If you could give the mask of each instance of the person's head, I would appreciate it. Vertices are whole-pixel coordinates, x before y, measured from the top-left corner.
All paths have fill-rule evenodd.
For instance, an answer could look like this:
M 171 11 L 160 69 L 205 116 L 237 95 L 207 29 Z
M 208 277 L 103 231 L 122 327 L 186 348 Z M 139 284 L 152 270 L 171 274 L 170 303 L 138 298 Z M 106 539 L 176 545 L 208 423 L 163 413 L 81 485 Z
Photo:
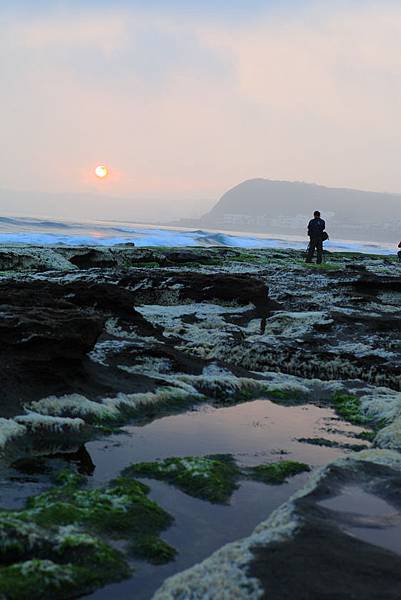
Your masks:
M 318 210 L 314 211 L 314 218 L 320 218 L 320 211 L 316 211 Z

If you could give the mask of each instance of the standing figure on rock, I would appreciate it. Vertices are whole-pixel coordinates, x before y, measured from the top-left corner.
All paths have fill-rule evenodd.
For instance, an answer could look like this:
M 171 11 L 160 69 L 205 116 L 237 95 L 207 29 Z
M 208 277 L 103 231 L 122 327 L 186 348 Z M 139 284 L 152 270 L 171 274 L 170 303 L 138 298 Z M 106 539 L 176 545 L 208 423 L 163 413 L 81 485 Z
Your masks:
M 325 228 L 325 221 L 320 218 L 320 212 L 315 210 L 313 219 L 309 221 L 308 228 L 308 235 L 310 240 L 307 252 L 306 262 L 311 263 L 316 248 L 317 260 L 316 259 L 317 264 L 321 264 L 323 255 L 323 241 L 328 239 L 327 233 L 324 232 Z

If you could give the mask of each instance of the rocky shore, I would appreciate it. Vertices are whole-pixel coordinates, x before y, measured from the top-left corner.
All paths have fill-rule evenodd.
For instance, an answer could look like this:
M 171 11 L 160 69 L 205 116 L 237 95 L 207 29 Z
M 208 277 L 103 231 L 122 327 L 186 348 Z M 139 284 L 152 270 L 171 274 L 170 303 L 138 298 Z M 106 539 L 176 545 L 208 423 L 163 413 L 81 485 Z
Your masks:
M 259 526 L 250 537 L 226 546 L 202 563 L 166 581 L 155 597 L 161 599 L 256 598 L 397 600 L 401 597 L 401 544 L 387 542 L 401 522 L 401 271 L 393 258 L 369 255 L 329 254 L 324 265 L 304 265 L 302 253 L 292 250 L 240 250 L 233 248 L 141 249 L 130 246 L 95 248 L 9 246 L 0 248 L 1 360 L 0 458 L 3 470 L 17 462 L 58 453 L 75 453 L 86 441 L 105 435 L 130 421 L 150 421 L 206 401 L 219 407 L 263 397 L 285 404 L 311 404 L 333 407 L 344 420 L 363 426 L 371 448 L 355 452 L 311 474 L 308 484 Z M 0 555 L 0 598 L 72 598 L 128 576 L 129 560 L 109 540 L 129 540 L 133 552 L 154 562 L 174 559 L 174 552 L 157 536 L 172 522 L 168 514 L 148 497 L 148 488 L 133 478 L 138 467 L 99 489 L 88 491 L 84 477 L 73 472 L 56 474 L 50 490 L 29 499 L 23 510 L 2 511 Z M 217 466 L 212 457 L 203 462 L 183 465 L 213 482 Z

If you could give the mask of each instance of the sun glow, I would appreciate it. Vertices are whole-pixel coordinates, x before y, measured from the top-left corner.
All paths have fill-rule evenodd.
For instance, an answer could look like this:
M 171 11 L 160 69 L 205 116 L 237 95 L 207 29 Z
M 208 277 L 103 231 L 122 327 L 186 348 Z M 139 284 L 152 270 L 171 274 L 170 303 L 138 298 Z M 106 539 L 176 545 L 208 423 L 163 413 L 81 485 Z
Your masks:
M 105 178 L 108 174 L 108 170 L 106 166 L 102 165 L 98 165 L 95 169 L 95 173 L 97 177 L 101 179 Z

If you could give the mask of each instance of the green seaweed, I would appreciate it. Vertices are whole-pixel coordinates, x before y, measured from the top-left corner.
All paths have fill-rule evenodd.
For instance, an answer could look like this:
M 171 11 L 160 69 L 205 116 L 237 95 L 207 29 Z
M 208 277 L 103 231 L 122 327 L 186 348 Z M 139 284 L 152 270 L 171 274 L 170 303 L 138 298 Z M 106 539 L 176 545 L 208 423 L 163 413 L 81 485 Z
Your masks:
M 131 545 L 142 548 L 142 556 L 154 562 L 165 562 L 174 558 L 174 550 L 158 538 L 158 534 L 172 522 L 172 517 L 147 496 L 149 487 L 131 478 L 118 477 L 107 487 L 99 489 L 88 489 L 84 487 L 85 478 L 70 471 L 62 471 L 56 477 L 55 486 L 44 492 L 27 500 L 25 509 L 18 511 L 0 511 L 0 563 L 0 598 L 65 598 L 86 593 L 108 582 L 118 581 L 129 576 L 130 570 L 124 554 L 111 546 L 99 536 L 131 541 Z
M 324 438 L 297 438 L 298 442 L 321 446 L 326 447 L 340 448 L 353 451 L 359 451 L 370 447 L 364 444 L 359 444 L 341 443 L 337 441 Z
M 253 467 L 247 469 L 248 477 L 269 484 L 278 484 L 285 483 L 288 477 L 304 472 L 309 472 L 311 469 L 307 464 L 289 460 L 286 460 L 277 462 L 264 464 Z
M 1 518 L 2 545 L 0 576 L 0 597 L 22 599 L 28 597 L 38 598 L 49 597 L 60 598 L 71 597 L 67 594 L 88 592 L 108 582 L 118 581 L 129 576 L 130 570 L 124 556 L 106 543 L 72 526 L 60 528 L 54 536 L 32 524 L 9 520 Z
M 370 442 L 374 442 L 373 441 L 376 436 L 377 432 L 373 430 L 371 431 L 366 430 L 354 435 L 355 438 L 365 440 Z
M 98 424 L 94 425 L 94 431 L 100 433 L 98 434 L 106 435 L 117 434 L 125 432 L 118 425 L 114 426 L 111 424 L 106 424 L 100 423 L 102 424 Z
M 2 598 L 7 598 L 7 600 L 21 600 L 25 598 L 40 599 L 45 597 L 60 598 L 67 598 L 76 591 L 86 591 L 88 587 L 87 576 L 87 571 L 81 567 L 69 564 L 61 565 L 55 563 L 49 560 L 34 559 L 27 561 L 11 565 L 0 570 L 0 593 Z
M 124 471 L 124 475 L 148 477 L 168 481 L 189 495 L 208 500 L 215 503 L 227 503 L 233 491 L 238 487 L 237 481 L 240 474 L 240 470 L 233 459 L 231 455 L 213 455 L 202 457 L 176 457 L 168 458 L 162 461 L 139 463 L 133 464 Z
M 117 581 L 130 575 L 125 563 L 119 564 L 117 577 L 115 561 L 112 565 L 106 560 L 102 560 L 100 568 L 94 568 L 83 563 L 77 564 L 59 564 L 47 559 L 32 559 L 26 561 L 7 566 L 0 569 L 0 597 L 9 600 L 22 600 L 29 598 L 34 600 L 46 598 L 63 599 L 89 592 L 110 581 Z M 112 568 L 114 576 L 110 577 Z
M 136 557 L 144 559 L 153 564 L 164 564 L 175 559 L 177 553 L 175 549 L 163 540 L 155 536 L 143 536 L 132 543 L 129 547 L 130 552 Z
M 166 481 L 192 496 L 205 499 L 215 503 L 227 503 L 238 485 L 239 479 L 251 479 L 271 483 L 284 483 L 287 477 L 306 471 L 310 471 L 310 467 L 306 464 L 289 460 L 249 467 L 240 468 L 235 462 L 231 455 L 213 455 L 202 457 L 185 457 L 181 458 L 171 457 L 161 461 L 145 463 L 136 463 L 127 468 L 123 473 L 128 476 L 142 476 Z
M 360 425 L 366 424 L 369 420 L 361 413 L 360 399 L 356 396 L 336 392 L 332 398 L 335 408 L 336 413 L 340 416 L 345 420 L 353 424 Z
M 39 526 L 46 527 L 58 527 L 78 522 L 86 527 L 91 531 L 117 537 L 128 537 L 133 534 L 142 534 L 155 533 L 167 527 L 172 521 L 171 517 L 154 502 L 147 497 L 149 489 L 143 484 L 132 479 L 120 478 L 112 482 L 110 487 L 103 489 L 95 489 L 89 490 L 80 488 L 81 479 L 74 476 L 66 479 L 59 487 L 55 487 L 40 495 L 29 498 L 27 502 L 28 517 Z
M 262 257 L 256 255 L 251 253 L 250 254 L 243 252 L 241 252 L 234 256 L 229 258 L 230 263 L 231 262 L 237 262 L 253 264 L 265 264 L 265 262 Z
M 300 398 L 300 394 L 298 390 L 292 389 L 272 388 L 274 389 L 268 389 L 267 393 L 268 397 L 280 402 L 280 404 L 297 404 Z

